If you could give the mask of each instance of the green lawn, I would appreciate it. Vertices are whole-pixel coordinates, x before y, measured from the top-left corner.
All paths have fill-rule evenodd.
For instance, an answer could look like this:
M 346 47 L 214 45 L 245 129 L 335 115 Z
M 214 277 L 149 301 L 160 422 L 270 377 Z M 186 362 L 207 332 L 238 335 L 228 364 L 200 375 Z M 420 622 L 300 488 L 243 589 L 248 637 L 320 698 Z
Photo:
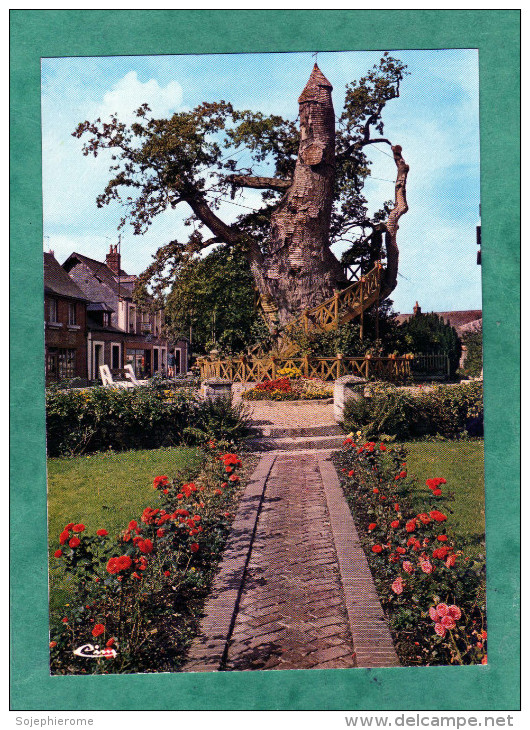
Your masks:
M 146 506 L 157 506 L 157 497 L 152 485 L 154 477 L 163 474 L 173 478 L 179 472 L 190 479 L 199 465 L 201 458 L 200 450 L 191 448 L 162 448 L 154 450 L 141 450 L 115 453 L 111 452 L 70 458 L 48 458 L 48 510 L 49 540 L 52 568 L 56 562 L 53 553 L 59 546 L 58 539 L 59 534 L 68 522 L 83 523 L 91 535 L 98 529 L 105 528 L 113 536 L 123 530 L 131 519 L 138 518 Z M 58 606 L 66 597 L 63 582 L 52 569 L 50 586 L 50 598 L 52 606 Z
M 410 442 L 404 444 L 409 454 L 407 461 L 408 472 L 418 477 L 417 495 L 424 499 L 430 496 L 430 491 L 425 485 L 426 479 L 434 477 L 444 477 L 448 482 L 443 487 L 443 494 L 454 493 L 453 499 L 444 496 L 437 502 L 438 508 L 448 514 L 451 531 L 456 537 L 468 546 L 468 552 L 476 556 L 482 552 L 485 527 L 484 456 L 484 445 L 482 440 L 462 441 Z

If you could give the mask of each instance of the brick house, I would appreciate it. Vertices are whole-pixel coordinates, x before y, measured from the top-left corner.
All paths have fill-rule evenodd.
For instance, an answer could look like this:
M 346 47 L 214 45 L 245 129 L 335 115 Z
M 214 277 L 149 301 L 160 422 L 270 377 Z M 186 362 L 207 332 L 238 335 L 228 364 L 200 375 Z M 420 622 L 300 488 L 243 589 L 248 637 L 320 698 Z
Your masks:
M 131 364 L 137 377 L 148 377 L 157 373 L 166 374 L 168 362 L 168 341 L 163 333 L 164 317 L 161 309 L 155 312 L 141 311 L 133 301 L 133 290 L 137 277 L 126 273 L 121 267 L 121 258 L 117 246 L 111 246 L 104 263 L 75 252 L 70 255 L 62 266 L 89 301 L 87 308 L 87 356 L 88 376 L 90 380 L 99 380 L 99 366 L 105 364 L 112 370 L 122 369 L 127 364 Z M 183 364 L 186 372 L 188 364 L 188 347 L 186 341 L 177 341 L 171 352 L 178 354 L 178 362 Z
M 45 330 L 45 366 L 46 382 L 51 383 L 66 379 L 79 378 L 85 383 L 87 379 L 87 299 L 83 292 L 69 276 L 51 252 L 44 253 L 44 308 Z

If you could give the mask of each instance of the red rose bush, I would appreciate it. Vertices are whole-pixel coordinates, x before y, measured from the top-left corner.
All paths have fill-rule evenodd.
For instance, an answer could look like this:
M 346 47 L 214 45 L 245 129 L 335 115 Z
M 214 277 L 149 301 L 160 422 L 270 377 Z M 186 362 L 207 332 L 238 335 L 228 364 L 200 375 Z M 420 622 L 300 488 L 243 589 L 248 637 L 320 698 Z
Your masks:
M 450 492 L 446 492 L 446 479 L 440 476 L 427 479 L 422 509 L 418 511 L 418 498 L 412 496 L 415 478 L 407 474 L 405 449 L 372 442 L 357 444 L 348 436 L 336 460 L 344 491 L 358 529 L 384 611 L 388 616 L 396 648 L 403 664 L 417 665 L 485 663 L 485 588 L 484 565 L 468 556 L 451 536 Z
M 57 538 L 58 546 L 52 545 L 52 569 L 63 571 L 70 587 L 68 602 L 57 619 L 52 620 L 51 655 L 52 672 L 58 674 L 126 672 L 137 671 L 174 671 L 185 654 L 185 650 L 198 626 L 197 618 L 226 539 L 239 492 L 239 471 L 243 466 L 238 454 L 221 452 L 215 444 L 206 448 L 201 470 L 192 480 L 157 475 L 152 482 L 159 503 L 145 508 L 138 518 L 130 520 L 119 535 L 111 535 L 104 526 L 98 525 L 94 535 L 83 523 L 68 523 Z M 72 653 L 83 644 L 96 645 L 114 650 L 103 652 L 94 659 L 79 658 Z

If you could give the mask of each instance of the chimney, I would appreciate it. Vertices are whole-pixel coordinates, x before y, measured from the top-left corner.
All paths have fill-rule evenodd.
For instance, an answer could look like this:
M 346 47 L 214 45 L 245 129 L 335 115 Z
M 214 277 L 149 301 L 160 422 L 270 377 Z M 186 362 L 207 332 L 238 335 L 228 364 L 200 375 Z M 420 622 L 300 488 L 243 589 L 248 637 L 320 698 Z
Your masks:
M 417 316 L 421 314 L 421 308 L 418 303 L 418 301 L 416 301 L 416 303 L 413 309 L 413 312 L 414 316 Z
M 106 257 L 106 265 L 111 269 L 114 274 L 118 275 L 120 271 L 121 263 L 121 257 L 118 251 L 118 244 L 112 245 L 110 245 L 110 250 Z

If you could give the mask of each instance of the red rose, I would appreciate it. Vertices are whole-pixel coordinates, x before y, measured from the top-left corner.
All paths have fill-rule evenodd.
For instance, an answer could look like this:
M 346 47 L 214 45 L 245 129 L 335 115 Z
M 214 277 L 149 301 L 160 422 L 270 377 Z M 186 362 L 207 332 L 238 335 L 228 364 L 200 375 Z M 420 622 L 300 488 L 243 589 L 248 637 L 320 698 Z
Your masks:
M 442 491 L 438 488 L 433 490 L 433 495 L 436 496 L 440 496 L 442 495 Z
M 164 475 L 162 476 L 156 476 L 153 482 L 153 486 L 155 489 L 162 485 L 166 486 L 168 482 L 168 477 Z
M 373 492 L 374 494 L 378 494 L 379 492 L 379 490 L 376 486 L 374 489 L 373 487 Z
M 381 443 L 380 446 L 380 450 L 382 451 L 386 451 L 387 449 L 385 445 Z
M 79 533 L 79 532 L 83 532 L 86 529 L 84 524 L 74 524 L 72 528 L 74 532 Z
M 447 536 L 442 534 L 437 536 L 437 540 L 441 542 L 446 542 L 448 538 L 447 537 Z
M 199 545 L 196 543 L 192 543 L 190 546 L 190 548 L 191 552 L 195 553 L 196 552 L 199 550 Z
M 395 503 L 394 505 L 394 509 L 395 511 L 399 511 L 400 508 L 398 503 Z
M 108 535 L 108 531 L 105 529 L 99 529 L 96 534 L 99 536 L 104 536 Z
M 400 478 L 405 478 L 407 476 L 407 472 L 405 471 L 401 471 L 399 475 Z
M 407 521 L 405 528 L 407 532 L 413 532 L 416 528 L 416 522 L 414 519 Z
M 99 636 L 104 633 L 105 629 L 105 625 L 97 623 L 92 630 L 92 635 L 95 637 Z
M 133 520 L 128 524 L 128 528 L 127 528 L 129 531 L 137 529 L 138 525 L 137 521 Z
M 391 522 L 390 525 L 393 529 L 395 529 L 399 527 L 399 520 L 395 520 Z
M 55 641 L 51 641 L 49 644 L 50 649 L 55 648 L 53 647 L 57 646 L 57 642 Z
M 106 646 L 107 648 L 111 648 L 114 644 L 115 642 L 115 638 L 113 637 L 106 642 Z
M 161 528 L 159 528 L 156 533 L 158 537 L 163 537 L 165 533 L 165 530 Z
M 169 577 L 170 576 L 170 572 L 171 571 L 168 570 L 164 571 L 164 575 L 165 577 Z
M 397 548 L 396 546 L 396 552 L 401 555 L 405 554 L 406 553 L 406 549 L 402 547 L 398 546 Z
M 55 551 L 54 556 L 54 557 L 58 558 L 62 556 L 62 550 L 59 549 Z
M 68 543 L 71 548 L 75 548 L 80 545 L 80 541 L 79 538 L 75 537 L 73 537 Z
M 65 530 L 59 536 L 59 541 L 61 545 L 64 545 L 65 543 L 69 538 L 69 532 Z
M 222 493 L 223 492 L 219 489 L 215 489 L 214 492 L 215 495 L 221 495 Z
M 140 540 L 137 544 L 137 546 L 141 552 L 146 553 L 148 554 L 152 552 L 153 548 L 153 544 L 151 540 L 147 538 L 144 540 Z
M 68 623 L 68 618 L 66 617 L 65 616 L 62 620 L 63 623 Z
M 377 553 L 381 553 L 382 551 L 382 546 L 378 544 L 376 544 L 372 546 L 372 552 Z
M 442 522 L 446 520 L 447 520 L 447 516 L 440 512 L 436 510 L 434 510 L 429 513 L 431 518 L 436 521 L 438 522 Z
M 75 524 L 70 522 L 65 526 L 64 530 L 67 531 L 72 529 L 74 525 Z
M 351 470 L 348 472 L 348 476 L 351 477 L 353 476 L 354 472 L 354 470 Z
M 239 481 L 239 477 L 235 474 L 233 474 L 229 477 L 229 481 L 234 482 L 235 482 Z
M 368 530 L 371 531 L 377 527 L 377 524 L 375 523 L 370 523 L 368 526 Z

